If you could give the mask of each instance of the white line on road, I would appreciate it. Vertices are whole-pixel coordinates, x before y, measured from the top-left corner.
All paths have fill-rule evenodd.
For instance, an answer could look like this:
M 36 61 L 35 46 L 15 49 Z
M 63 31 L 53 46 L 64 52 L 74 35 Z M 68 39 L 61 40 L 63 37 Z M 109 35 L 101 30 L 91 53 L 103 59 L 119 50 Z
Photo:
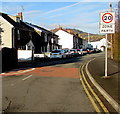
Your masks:
M 22 79 L 23 81 L 33 76 L 31 75 L 28 76 Z
M 20 74 L 28 72 L 35 70 L 35 68 L 31 68 L 33 69 L 24 70 L 24 71 L 21 70 L 14 73 L 10 72 L 8 74 L 17 75 L 15 74 Z M 0 73 L 2 74 L 6 74 L 8 73 Z
M 22 71 L 18 71 L 18 73 L 12 73 L 15 74 L 19 74 L 29 72 L 35 70 L 35 68 L 33 68 L 28 70 Z

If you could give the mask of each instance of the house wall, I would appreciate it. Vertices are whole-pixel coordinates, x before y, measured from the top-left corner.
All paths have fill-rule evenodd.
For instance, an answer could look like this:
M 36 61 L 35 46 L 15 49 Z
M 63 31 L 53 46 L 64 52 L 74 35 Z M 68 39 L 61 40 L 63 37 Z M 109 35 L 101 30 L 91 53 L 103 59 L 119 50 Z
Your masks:
M 2 46 L 0 47 L 5 47 L 12 48 L 12 27 L 14 27 L 0 16 L 1 27 L 3 30 L 3 32 L 1 34 Z
M 61 47 L 63 48 L 69 48 L 69 49 L 73 48 L 73 35 L 70 34 L 62 30 L 58 30 L 55 34 L 59 36 L 58 44 L 63 46 Z
M 81 48 L 87 48 L 88 44 L 89 43 L 85 40 L 83 40 L 83 47 Z
M 17 22 L 16 17 L 17 16 L 7 15 L 14 20 L 16 22 Z
M 99 41 L 91 42 L 89 43 L 94 46 L 92 47 L 95 48 L 102 50 L 103 51 L 105 50 L 101 47 L 106 46 L 106 39 L 104 38 Z

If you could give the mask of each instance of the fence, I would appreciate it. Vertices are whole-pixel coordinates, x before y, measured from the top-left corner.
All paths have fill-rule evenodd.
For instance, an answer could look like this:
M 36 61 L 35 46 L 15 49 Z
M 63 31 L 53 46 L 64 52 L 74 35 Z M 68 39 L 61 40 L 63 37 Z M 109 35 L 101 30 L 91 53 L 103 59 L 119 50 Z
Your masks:
M 17 68 L 17 62 L 18 64 L 17 55 L 17 50 L 12 48 L 2 48 L 1 53 L 2 51 L 2 72 L 7 71 L 12 69 Z

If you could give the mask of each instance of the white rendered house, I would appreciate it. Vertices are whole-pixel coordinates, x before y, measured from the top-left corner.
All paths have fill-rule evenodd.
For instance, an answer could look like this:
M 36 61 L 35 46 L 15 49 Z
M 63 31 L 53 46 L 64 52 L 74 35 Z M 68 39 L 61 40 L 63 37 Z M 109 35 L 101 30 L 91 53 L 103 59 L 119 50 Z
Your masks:
M 95 48 L 99 49 L 103 51 L 104 49 L 102 48 L 106 46 L 106 39 L 104 38 L 98 41 L 90 42 L 91 46 L 92 44 L 94 49 Z M 108 43 L 109 43 L 109 42 L 108 41 Z
M 67 48 L 72 49 L 73 47 L 73 37 L 75 37 L 71 34 L 63 30 L 58 30 L 55 34 L 59 36 L 58 39 L 59 37 L 58 44 L 63 46 L 61 47 L 63 48 Z

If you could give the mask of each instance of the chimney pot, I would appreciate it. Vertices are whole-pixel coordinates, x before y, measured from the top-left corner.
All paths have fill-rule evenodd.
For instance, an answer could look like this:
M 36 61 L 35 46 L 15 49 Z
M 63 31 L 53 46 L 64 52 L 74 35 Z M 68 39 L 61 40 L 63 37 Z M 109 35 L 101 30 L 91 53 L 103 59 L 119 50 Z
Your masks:
M 20 20 L 24 21 L 23 20 L 22 12 L 20 12 L 19 11 L 18 16 L 20 19 Z
M 22 16 L 22 12 L 19 12 L 18 15 L 21 16 Z

